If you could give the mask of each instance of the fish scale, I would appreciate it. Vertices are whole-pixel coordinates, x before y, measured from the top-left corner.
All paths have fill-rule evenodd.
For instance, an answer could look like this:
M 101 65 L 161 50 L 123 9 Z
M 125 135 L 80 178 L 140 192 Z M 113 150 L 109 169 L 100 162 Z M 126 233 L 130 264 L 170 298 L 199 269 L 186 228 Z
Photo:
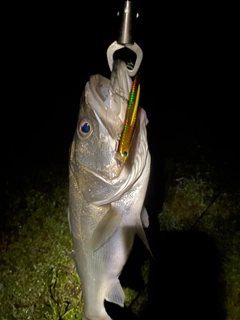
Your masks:
M 134 81 L 130 78 L 125 61 L 115 60 L 110 80 L 98 75 L 91 76 L 82 95 L 76 129 L 70 149 L 69 170 L 69 212 L 68 216 L 70 232 L 73 245 L 73 257 L 81 283 L 83 303 L 83 320 L 111 320 L 104 307 L 104 299 L 123 307 L 125 298 L 123 290 L 119 281 L 119 277 L 132 249 L 134 239 L 137 234 L 150 251 L 143 227 L 148 227 L 148 215 L 144 206 L 144 202 L 150 174 L 151 159 L 148 147 L 146 126 L 148 122 L 146 112 L 138 106 L 140 90 L 139 77 L 135 77 Z M 115 148 L 118 141 L 117 132 L 122 132 L 120 141 L 122 150 L 127 150 L 127 157 L 120 163 L 116 155 L 121 153 Z M 99 87 L 106 93 L 110 96 L 100 94 Z M 120 95 L 116 93 L 120 90 L 125 91 Z M 125 114 L 126 118 L 121 117 Z

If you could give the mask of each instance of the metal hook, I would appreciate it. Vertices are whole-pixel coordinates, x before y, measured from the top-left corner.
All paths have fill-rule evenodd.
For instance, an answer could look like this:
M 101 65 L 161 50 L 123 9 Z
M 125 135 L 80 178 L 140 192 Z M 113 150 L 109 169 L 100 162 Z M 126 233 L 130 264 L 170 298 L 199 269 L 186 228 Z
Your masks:
M 131 77 L 135 76 L 140 66 L 143 57 L 143 53 L 141 49 L 134 41 L 134 33 L 135 19 L 138 15 L 135 10 L 133 2 L 128 0 L 124 2 L 123 10 L 121 14 L 117 13 L 121 20 L 119 31 L 118 40 L 112 43 L 107 50 L 107 57 L 110 70 L 112 71 L 113 63 L 113 56 L 116 51 L 125 47 L 133 51 L 136 55 L 136 61 L 134 67 L 131 69 L 128 68 L 128 73 Z
M 125 1 L 124 4 L 122 13 L 118 13 L 120 20 L 119 34 L 117 42 L 124 45 L 127 44 L 133 44 L 134 42 L 133 38 L 134 40 L 135 20 L 136 16 L 135 9 L 133 2 L 134 1 Z
M 132 45 L 123 45 L 119 44 L 115 41 L 108 47 L 107 52 L 107 57 L 110 70 L 112 71 L 114 59 L 113 58 L 114 53 L 118 50 L 123 48 L 126 47 L 131 50 L 136 54 L 136 58 L 137 57 L 133 68 L 131 69 L 128 68 L 128 73 L 130 77 L 134 77 L 136 74 L 141 64 L 143 56 L 143 53 L 140 47 L 135 43 Z

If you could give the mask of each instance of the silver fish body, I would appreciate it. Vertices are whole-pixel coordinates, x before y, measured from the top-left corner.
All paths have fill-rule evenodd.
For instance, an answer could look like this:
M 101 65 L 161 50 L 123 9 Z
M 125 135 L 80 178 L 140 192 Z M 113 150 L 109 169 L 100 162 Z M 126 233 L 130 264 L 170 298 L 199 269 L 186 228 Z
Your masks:
M 110 320 L 104 306 L 104 300 L 123 306 L 125 297 L 118 278 L 131 251 L 135 235 L 138 234 L 149 249 L 143 227 L 148 227 L 148 216 L 144 205 L 144 201 L 150 173 L 150 156 L 148 148 L 146 126 L 148 122 L 145 111 L 140 108 L 128 158 L 124 164 L 120 165 L 116 155 L 119 138 L 123 130 L 125 118 L 132 81 L 127 72 L 126 64 L 120 60 L 115 60 L 110 80 L 98 75 L 92 76 L 86 85 L 80 101 L 80 108 L 77 127 L 70 150 L 69 171 L 69 224 L 73 245 L 73 256 L 81 282 L 83 298 L 83 320 Z

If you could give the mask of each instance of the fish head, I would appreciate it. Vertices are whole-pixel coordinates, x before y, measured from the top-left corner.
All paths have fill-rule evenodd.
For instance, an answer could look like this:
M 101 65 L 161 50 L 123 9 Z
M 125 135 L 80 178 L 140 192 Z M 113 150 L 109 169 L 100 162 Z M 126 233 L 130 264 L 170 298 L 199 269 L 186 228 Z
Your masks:
M 138 109 L 136 123 L 132 137 L 127 159 L 123 160 L 118 149 L 120 139 L 123 132 L 129 103 L 129 97 L 132 87 L 132 81 L 128 74 L 127 65 L 122 60 L 115 60 L 110 80 L 100 75 L 95 75 L 90 78 L 86 85 L 80 101 L 80 108 L 77 126 L 75 134 L 70 151 L 70 168 L 71 176 L 76 182 L 85 200 L 98 206 L 103 206 L 119 199 L 126 191 L 130 189 L 143 173 L 148 178 L 150 168 L 148 164 L 150 156 L 148 148 L 146 126 L 148 122 L 145 110 L 141 108 Z M 146 177 L 144 184 L 149 183 Z
M 110 80 L 100 75 L 94 75 L 90 77 L 89 81 L 86 85 L 80 101 L 80 108 L 77 126 L 71 149 L 71 160 L 75 159 L 75 164 L 90 171 L 91 171 L 105 179 L 113 179 L 118 177 L 123 167 L 116 156 L 119 140 L 123 130 L 127 107 L 128 105 L 129 93 L 131 89 L 132 81 L 128 74 L 126 63 L 118 59 L 114 64 Z

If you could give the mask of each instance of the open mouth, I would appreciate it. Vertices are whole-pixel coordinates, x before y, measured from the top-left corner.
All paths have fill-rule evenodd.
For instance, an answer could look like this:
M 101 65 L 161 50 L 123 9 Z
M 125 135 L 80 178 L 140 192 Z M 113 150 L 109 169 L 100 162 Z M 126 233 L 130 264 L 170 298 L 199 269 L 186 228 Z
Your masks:
M 140 94 L 140 76 L 138 75 L 132 80 L 128 73 L 127 65 L 124 61 L 115 59 L 111 75 L 110 80 L 100 75 L 93 75 L 87 85 L 89 90 L 87 90 L 89 103 L 95 113 L 97 114 L 105 128 L 111 137 L 116 143 L 116 149 L 115 159 L 120 167 L 122 166 L 128 158 L 137 119 Z
M 125 62 L 117 59 L 114 63 L 113 70 L 111 74 L 110 80 L 100 75 L 93 75 L 90 79 L 86 86 L 87 95 L 87 99 L 91 107 L 98 115 L 111 136 L 113 140 L 119 140 L 122 134 L 126 117 L 126 111 L 128 106 L 129 96 L 132 86 L 132 80 L 129 76 Z

